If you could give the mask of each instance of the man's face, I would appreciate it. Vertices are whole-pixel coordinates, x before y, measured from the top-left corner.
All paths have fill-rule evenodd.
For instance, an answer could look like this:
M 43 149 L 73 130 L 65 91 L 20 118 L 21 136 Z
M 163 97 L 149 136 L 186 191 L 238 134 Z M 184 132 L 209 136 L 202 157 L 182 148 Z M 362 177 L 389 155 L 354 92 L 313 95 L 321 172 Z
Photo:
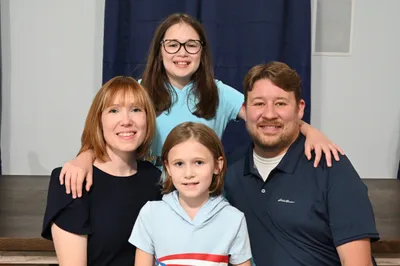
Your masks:
M 286 152 L 289 147 L 297 137 L 299 133 L 299 124 L 304 113 L 305 102 L 302 100 L 297 104 L 294 92 L 287 92 L 275 85 L 269 79 L 262 79 L 255 82 L 252 90 L 248 92 L 247 102 L 245 103 L 246 119 L 246 126 L 249 133 L 254 142 L 256 152 L 267 157 L 273 157 Z

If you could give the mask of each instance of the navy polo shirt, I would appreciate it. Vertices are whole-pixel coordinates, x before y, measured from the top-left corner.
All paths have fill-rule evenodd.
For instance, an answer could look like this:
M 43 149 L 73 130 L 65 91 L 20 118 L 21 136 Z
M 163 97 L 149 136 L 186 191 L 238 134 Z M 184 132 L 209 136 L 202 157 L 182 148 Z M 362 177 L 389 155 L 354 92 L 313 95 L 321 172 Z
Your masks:
M 341 156 L 339 162 L 334 161 L 332 167 L 328 169 L 324 159 L 317 168 L 313 167 L 313 159 L 308 161 L 304 153 L 305 138 L 301 134 L 292 145 L 276 168 L 269 175 L 265 183 L 260 176 L 253 162 L 253 144 L 245 152 L 233 153 L 230 157 L 225 183 L 225 190 L 226 196 L 230 203 L 245 214 L 254 261 L 257 266 L 289 266 L 305 265 L 309 266 L 336 265 L 341 265 L 336 247 L 351 241 L 368 238 L 374 241 L 379 239 L 371 204 L 369 200 L 366 187 L 346 156 Z

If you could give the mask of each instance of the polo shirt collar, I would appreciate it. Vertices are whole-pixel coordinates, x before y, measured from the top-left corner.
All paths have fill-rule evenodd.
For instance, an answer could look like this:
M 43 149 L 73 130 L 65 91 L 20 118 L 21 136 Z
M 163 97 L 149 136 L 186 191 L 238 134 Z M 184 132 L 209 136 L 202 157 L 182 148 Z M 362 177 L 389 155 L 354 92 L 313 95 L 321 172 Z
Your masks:
M 293 173 L 301 157 L 301 156 L 305 156 L 304 154 L 304 150 L 305 138 L 300 132 L 299 135 L 289 148 L 285 155 L 277 166 L 276 168 L 286 173 Z
M 305 138 L 300 132 L 299 135 L 289 148 L 285 155 L 277 166 L 276 168 L 281 171 L 287 173 L 293 173 L 301 156 L 305 156 L 304 151 Z M 253 141 L 249 146 L 249 147 L 245 156 L 244 165 L 244 173 L 243 171 L 244 176 L 252 174 L 253 175 L 259 175 L 256 167 L 254 163 L 253 153 L 254 147 Z

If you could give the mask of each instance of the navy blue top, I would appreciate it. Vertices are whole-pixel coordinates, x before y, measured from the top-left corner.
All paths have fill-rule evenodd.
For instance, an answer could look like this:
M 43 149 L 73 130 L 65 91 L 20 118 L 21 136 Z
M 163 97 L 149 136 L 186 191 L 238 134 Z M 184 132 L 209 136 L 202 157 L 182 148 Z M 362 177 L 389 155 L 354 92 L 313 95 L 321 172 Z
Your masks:
M 269 175 L 265 182 L 260 176 L 253 161 L 253 144 L 245 152 L 233 153 L 230 157 L 226 178 L 225 188 L 226 196 L 230 203 L 244 213 L 247 221 L 253 257 L 256 265 L 282 266 L 313 265 L 341 265 L 336 247 L 351 241 L 368 238 L 375 242 L 379 237 L 376 227 L 372 207 L 367 194 L 367 188 L 364 184 L 346 156 L 340 156 L 340 162 L 334 162 L 331 168 L 327 168 L 324 157 L 317 168 L 313 168 L 314 158 L 309 162 L 304 154 L 304 136 L 300 135 L 291 146 L 279 164 Z
M 43 224 L 42 237 L 52 240 L 51 227 L 53 223 L 64 230 L 79 235 L 88 235 L 87 256 L 88 266 L 112 266 L 133 266 L 136 248 L 127 241 L 140 210 L 148 201 L 161 199 L 161 188 L 159 184 L 161 172 L 149 162 L 138 161 L 137 173 L 131 176 L 123 177 L 113 176 L 93 166 L 93 185 L 89 192 L 83 191 L 82 197 L 74 200 L 71 195 L 65 194 L 65 186 L 59 183 L 59 175 L 61 168 L 54 169 L 51 175 L 46 208 Z

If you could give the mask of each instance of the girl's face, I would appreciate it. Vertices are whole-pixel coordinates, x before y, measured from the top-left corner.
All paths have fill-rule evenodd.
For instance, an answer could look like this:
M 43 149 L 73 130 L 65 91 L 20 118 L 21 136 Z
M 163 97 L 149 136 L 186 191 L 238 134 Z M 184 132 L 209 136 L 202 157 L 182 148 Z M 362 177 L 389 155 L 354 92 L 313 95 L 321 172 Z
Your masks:
M 136 104 L 133 95 L 126 96 L 121 93 L 115 97 L 110 106 L 104 109 L 101 117 L 103 134 L 106 144 L 107 154 L 130 154 L 138 148 L 143 142 L 146 136 L 147 126 L 146 113 L 144 109 Z
M 215 159 L 209 149 L 194 139 L 190 139 L 173 147 L 168 154 L 168 160 L 166 163 L 166 168 L 169 175 L 172 179 L 173 184 L 179 193 L 179 199 L 201 202 L 205 202 L 209 197 L 209 188 L 213 179 L 213 175 L 219 174 L 222 169 L 223 163 L 222 157 Z
M 192 75 L 196 72 L 200 65 L 202 49 L 198 33 L 189 25 L 183 22 L 171 26 L 166 32 L 161 45 L 161 52 L 163 64 L 170 82 L 173 85 L 181 89 L 190 82 Z M 185 43 L 186 41 L 186 48 L 183 46 L 179 47 L 179 43 L 176 42 Z M 174 53 L 178 48 L 180 49 L 175 53 Z

